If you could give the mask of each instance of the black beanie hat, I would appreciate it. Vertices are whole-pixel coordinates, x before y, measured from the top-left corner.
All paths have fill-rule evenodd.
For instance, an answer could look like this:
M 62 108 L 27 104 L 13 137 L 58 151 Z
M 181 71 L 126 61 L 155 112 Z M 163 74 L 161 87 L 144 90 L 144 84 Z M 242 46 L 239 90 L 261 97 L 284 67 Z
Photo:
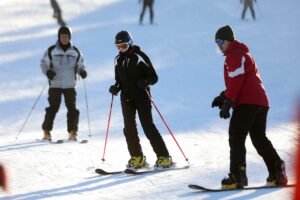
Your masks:
M 226 40 L 229 41 L 234 41 L 234 33 L 230 26 L 228 25 L 225 26 L 220 28 L 219 29 L 216 33 L 215 38 L 215 40 L 220 39 Z
M 59 28 L 58 33 L 58 39 L 59 39 L 61 34 L 65 34 L 69 35 L 69 39 L 71 39 L 71 29 L 70 28 L 66 26 L 63 26 Z

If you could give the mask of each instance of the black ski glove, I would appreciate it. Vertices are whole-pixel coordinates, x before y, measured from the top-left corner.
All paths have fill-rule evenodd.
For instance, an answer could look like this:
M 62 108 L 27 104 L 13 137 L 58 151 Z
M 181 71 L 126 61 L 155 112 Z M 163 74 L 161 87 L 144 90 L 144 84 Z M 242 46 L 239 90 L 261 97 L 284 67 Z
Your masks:
M 226 119 L 230 117 L 230 111 L 229 113 L 232 104 L 233 102 L 233 101 L 227 98 L 226 99 L 225 97 L 224 102 L 222 106 L 219 114 L 220 116 L 220 118 L 222 118 Z
M 111 85 L 109 89 L 109 92 L 113 95 L 117 95 L 120 90 L 119 87 L 118 87 L 115 85 Z
M 220 110 L 224 102 L 225 96 L 225 91 L 222 91 L 219 96 L 215 97 L 213 101 L 212 102 L 212 108 L 217 107 L 219 107 Z
M 53 79 L 56 75 L 56 73 L 52 70 L 47 70 L 46 75 L 47 76 L 49 80 L 53 80 Z
M 83 80 L 84 79 L 87 77 L 87 73 L 86 70 L 82 69 L 81 69 L 79 73 L 79 74 Z
M 144 89 L 149 86 L 149 82 L 147 80 L 143 79 L 139 80 L 138 79 L 137 85 L 140 89 Z

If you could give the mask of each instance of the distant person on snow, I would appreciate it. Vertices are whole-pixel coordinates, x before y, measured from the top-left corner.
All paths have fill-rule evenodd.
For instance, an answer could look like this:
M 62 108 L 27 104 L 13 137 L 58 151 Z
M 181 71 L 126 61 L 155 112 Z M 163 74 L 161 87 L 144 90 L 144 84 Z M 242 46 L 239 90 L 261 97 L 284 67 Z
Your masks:
M 154 16 L 153 8 L 154 0 L 143 0 L 143 5 L 142 10 L 140 15 L 140 19 L 139 21 L 141 25 L 143 24 L 143 20 L 144 14 L 146 10 L 147 6 L 149 8 L 150 16 L 150 24 L 153 24 Z M 139 4 L 141 1 L 142 0 L 139 0 Z
M 44 135 L 43 139 L 51 141 L 51 136 L 50 132 L 53 127 L 53 122 L 58 111 L 61 103 L 61 98 L 64 94 L 64 100 L 68 111 L 67 114 L 67 130 L 69 134 L 69 140 L 77 141 L 77 136 L 79 117 L 79 111 L 76 107 L 76 92 L 75 88 L 77 76 L 78 73 L 84 80 L 87 76 L 86 68 L 83 57 L 78 48 L 73 45 L 70 41 L 71 37 L 71 31 L 69 27 L 61 27 L 58 31 L 58 40 L 55 45 L 49 47 L 46 51 L 41 61 L 41 65 L 42 71 L 47 77 L 49 81 L 49 92 L 48 90 L 49 98 L 48 96 L 49 107 L 46 108 L 46 112 L 44 121 L 42 125 L 42 129 L 44 130 Z
M 136 120 L 136 112 L 138 114 L 142 127 L 157 157 L 157 160 L 155 166 L 165 168 L 171 167 L 173 163 L 163 139 L 153 122 L 151 107 L 151 102 L 147 95 L 146 90 L 150 92 L 149 85 L 155 84 L 158 80 L 157 75 L 149 58 L 145 53 L 141 51 L 139 46 L 133 45 L 133 41 L 131 35 L 126 31 L 119 31 L 115 37 L 115 45 L 119 52 L 115 59 L 115 77 L 116 83 L 109 88 L 109 92 L 113 95 L 117 95 L 120 90 L 121 92 L 121 103 L 124 122 L 124 133 L 127 143 L 129 152 L 131 156 L 127 166 L 129 168 L 142 168 L 147 166 L 146 159 L 142 151 L 138 134 Z
M 53 18 L 56 18 L 59 25 L 62 26 L 66 26 L 66 24 L 62 17 L 62 13 L 60 8 L 59 5 L 56 0 L 51 0 L 50 2 L 54 12 L 53 14 Z
M 241 17 L 243 21 L 245 18 L 246 11 L 249 7 L 250 9 L 253 20 L 256 20 L 255 13 L 253 6 L 253 0 L 240 0 L 241 4 L 242 2 L 244 6 L 242 13 L 242 16 Z M 257 1 L 255 0 L 254 0 L 255 2 Z
M 230 163 L 230 170 L 229 177 L 222 180 L 222 188 L 226 189 L 237 188 L 242 188 L 248 185 L 246 170 L 246 150 L 245 143 L 248 132 L 254 146 L 258 153 L 263 159 L 267 167 L 269 174 L 267 181 L 267 185 L 287 185 L 287 179 L 285 169 L 285 163 L 279 156 L 266 135 L 266 127 L 267 115 L 269 107 L 269 101 L 263 85 L 254 59 L 250 53 L 248 47 L 244 44 L 235 39 L 234 33 L 229 25 L 220 28 L 216 33 L 215 41 L 219 48 L 225 56 L 224 75 L 226 89 L 212 101 L 212 107 L 219 107 L 220 111 L 220 117 L 226 119 L 230 117 L 230 108 L 233 108 L 232 116 L 230 120 L 229 129 Z

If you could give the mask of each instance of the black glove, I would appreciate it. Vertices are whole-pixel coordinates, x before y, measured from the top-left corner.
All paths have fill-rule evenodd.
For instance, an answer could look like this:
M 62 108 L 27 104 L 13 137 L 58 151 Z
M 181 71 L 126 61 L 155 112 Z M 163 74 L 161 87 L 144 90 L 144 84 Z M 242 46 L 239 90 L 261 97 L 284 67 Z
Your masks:
M 113 95 L 117 95 L 117 94 L 120 90 L 117 86 L 113 85 L 111 85 L 109 89 L 109 92 Z
M 79 74 L 83 80 L 84 79 L 87 77 L 87 73 L 86 70 L 82 69 L 81 69 L 79 73 Z
M 224 102 L 225 96 L 225 91 L 222 91 L 219 96 L 215 97 L 212 103 L 212 108 L 215 107 L 219 107 L 220 110 Z
M 53 80 L 53 79 L 56 75 L 56 73 L 52 70 L 47 70 L 46 74 L 49 80 Z
M 140 89 L 145 89 L 148 85 L 149 87 L 149 84 L 147 80 L 141 79 L 142 80 L 138 80 L 137 85 Z
M 227 98 L 226 97 L 222 106 L 219 114 L 220 116 L 220 118 L 222 118 L 226 119 L 230 117 L 230 111 L 229 113 L 232 104 L 233 102 L 233 101 Z

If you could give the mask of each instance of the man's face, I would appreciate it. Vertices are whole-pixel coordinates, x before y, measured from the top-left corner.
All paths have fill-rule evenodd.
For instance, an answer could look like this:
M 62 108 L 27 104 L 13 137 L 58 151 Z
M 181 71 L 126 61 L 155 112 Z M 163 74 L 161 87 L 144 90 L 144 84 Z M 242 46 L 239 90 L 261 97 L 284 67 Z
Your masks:
M 225 53 L 227 50 L 231 42 L 226 40 L 218 39 L 217 38 L 216 43 L 219 48 L 221 52 L 222 50 L 222 53 Z
M 60 40 L 61 44 L 66 45 L 69 43 L 70 39 L 68 34 L 60 34 Z

